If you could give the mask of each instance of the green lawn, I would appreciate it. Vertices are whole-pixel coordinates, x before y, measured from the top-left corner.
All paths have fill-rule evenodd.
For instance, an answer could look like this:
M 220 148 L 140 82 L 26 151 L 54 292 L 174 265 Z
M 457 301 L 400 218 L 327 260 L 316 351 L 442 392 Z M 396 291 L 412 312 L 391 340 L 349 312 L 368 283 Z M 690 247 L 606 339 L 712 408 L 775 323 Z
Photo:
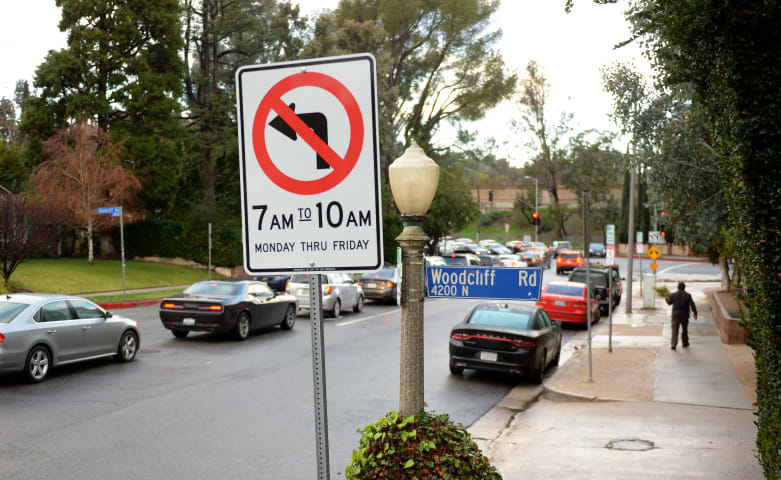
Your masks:
M 57 259 L 31 259 L 21 264 L 11 278 L 14 287 L 40 292 L 78 294 L 84 293 L 122 290 L 122 272 L 121 261 L 113 260 L 97 260 L 90 266 L 86 259 L 78 258 L 59 258 Z M 208 278 L 208 272 L 203 269 L 160 263 L 137 261 L 126 261 L 126 289 L 130 289 L 164 286 L 183 285 Z M 212 278 L 222 278 L 218 274 L 212 273 Z

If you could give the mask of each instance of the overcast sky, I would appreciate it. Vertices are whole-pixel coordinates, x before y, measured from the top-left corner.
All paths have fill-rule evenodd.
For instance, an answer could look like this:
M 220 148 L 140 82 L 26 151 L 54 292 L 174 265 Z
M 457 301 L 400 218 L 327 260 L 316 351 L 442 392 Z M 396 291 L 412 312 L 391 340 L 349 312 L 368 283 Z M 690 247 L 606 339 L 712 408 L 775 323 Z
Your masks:
M 564 13 L 565 0 L 504 0 L 496 17 L 496 26 L 504 32 L 499 48 L 508 67 L 523 76 L 527 62 L 535 60 L 542 66 L 552 86 L 550 104 L 554 119 L 563 111 L 573 112 L 576 132 L 588 129 L 617 130 L 607 116 L 611 109 L 611 98 L 602 88 L 599 69 L 616 61 L 633 61 L 640 71 L 650 75 L 651 69 L 636 46 L 631 45 L 614 51 L 613 46 L 629 37 L 628 24 L 622 18 L 626 3 L 597 6 L 590 0 L 576 0 L 573 13 Z M 57 27 L 61 13 L 53 0 L 0 0 L 3 6 L 0 27 L 0 96 L 12 98 L 15 81 L 25 77 L 31 84 L 34 72 L 49 50 L 64 48 L 66 37 Z M 525 143 L 509 126 L 509 119 L 519 117 L 517 109 L 508 102 L 487 113 L 486 119 L 470 127 L 485 136 L 492 135 L 502 147 L 499 155 L 508 157 L 513 164 L 520 165 L 528 159 L 529 152 L 520 146 Z M 335 7 L 339 0 L 299 0 L 303 12 Z M 447 130 L 437 138 L 444 143 L 448 139 Z

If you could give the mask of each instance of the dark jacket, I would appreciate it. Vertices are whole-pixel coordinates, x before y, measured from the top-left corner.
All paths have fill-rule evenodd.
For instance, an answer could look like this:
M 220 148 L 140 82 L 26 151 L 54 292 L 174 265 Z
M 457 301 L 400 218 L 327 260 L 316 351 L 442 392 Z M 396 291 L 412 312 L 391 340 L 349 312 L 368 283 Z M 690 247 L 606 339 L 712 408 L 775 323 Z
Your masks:
M 672 313 L 675 315 L 684 315 L 688 316 L 690 307 L 694 315 L 697 315 L 697 309 L 690 294 L 683 290 L 678 290 L 665 299 L 667 304 L 672 305 Z

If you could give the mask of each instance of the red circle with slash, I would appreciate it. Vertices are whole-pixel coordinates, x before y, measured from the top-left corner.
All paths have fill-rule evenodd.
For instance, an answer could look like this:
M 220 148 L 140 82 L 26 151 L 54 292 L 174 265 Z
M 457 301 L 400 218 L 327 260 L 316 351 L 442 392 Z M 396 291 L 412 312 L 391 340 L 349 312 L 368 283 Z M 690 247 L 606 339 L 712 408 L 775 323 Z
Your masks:
M 357 163 L 362 147 L 364 136 L 363 120 L 359 106 L 351 92 L 339 81 L 328 75 L 315 72 L 306 72 L 292 75 L 283 79 L 274 85 L 261 100 L 254 118 L 252 133 L 253 145 L 259 165 L 271 181 L 284 190 L 296 194 L 311 195 L 325 192 L 336 186 L 347 177 Z M 286 93 L 299 87 L 317 87 L 325 90 L 335 96 L 346 111 L 349 123 L 350 139 L 347 151 L 343 158 L 338 154 L 306 125 L 281 98 Z M 270 156 L 266 144 L 266 122 L 272 109 L 319 155 L 330 165 L 333 171 L 324 177 L 314 180 L 300 180 L 286 175 L 275 165 Z

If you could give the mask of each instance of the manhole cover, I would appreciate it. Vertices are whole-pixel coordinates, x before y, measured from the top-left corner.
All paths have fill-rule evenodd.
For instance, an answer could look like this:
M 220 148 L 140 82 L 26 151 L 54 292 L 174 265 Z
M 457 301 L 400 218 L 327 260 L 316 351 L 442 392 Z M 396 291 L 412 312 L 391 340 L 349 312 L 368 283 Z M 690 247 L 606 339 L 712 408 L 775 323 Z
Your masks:
M 607 449 L 627 451 L 647 451 L 654 448 L 654 443 L 646 440 L 632 439 L 624 439 L 620 440 L 613 440 L 607 444 Z

